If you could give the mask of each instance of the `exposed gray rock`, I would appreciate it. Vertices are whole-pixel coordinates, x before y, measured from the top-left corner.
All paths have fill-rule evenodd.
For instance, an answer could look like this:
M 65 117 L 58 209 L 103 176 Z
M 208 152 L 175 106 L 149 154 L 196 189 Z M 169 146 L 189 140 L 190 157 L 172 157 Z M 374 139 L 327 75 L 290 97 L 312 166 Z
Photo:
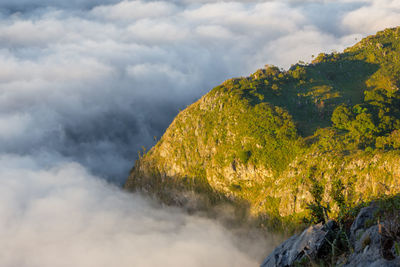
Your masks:
M 354 249 L 356 253 L 362 253 L 365 249 L 367 247 L 371 248 L 368 250 L 375 249 L 379 249 L 380 245 L 381 237 L 379 233 L 379 230 L 377 225 L 375 225 L 371 227 L 362 232 L 358 232 L 361 234 L 360 238 L 354 242 Z
M 395 246 L 399 241 L 399 234 L 398 217 L 384 220 L 379 225 L 375 219 L 376 213 L 379 209 L 378 204 L 374 203 L 369 206 L 362 209 L 361 210 L 352 224 L 348 233 L 350 236 L 348 241 L 350 246 L 349 250 L 337 256 L 336 262 L 336 266 L 347 267 L 391 267 L 400 266 L 400 255 L 395 251 Z M 296 263 L 303 263 L 309 260 L 316 262 L 320 260 L 324 261 L 328 258 L 330 259 L 331 248 L 330 244 L 337 243 L 333 242 L 334 238 L 339 238 L 343 234 L 333 221 L 329 221 L 326 225 L 319 224 L 308 228 L 302 234 L 293 236 L 276 248 L 262 263 L 261 267 L 282 267 L 297 266 Z M 339 244 L 344 240 L 338 239 Z
M 345 266 L 347 267 L 354 266 L 371 266 L 378 263 L 383 264 L 382 258 L 380 250 L 381 250 L 380 241 L 381 243 L 381 237 L 379 233 L 378 227 L 379 226 L 375 225 L 365 230 L 359 228 L 358 233 L 363 235 L 355 241 L 354 246 L 354 253 L 350 255 L 350 256 Z M 386 266 L 388 265 L 381 265 Z M 378 265 L 376 266 L 382 266 Z
M 349 256 L 346 264 L 342 266 L 348 267 L 353 266 L 357 267 L 374 266 L 376 267 L 381 266 L 383 267 L 400 266 L 400 258 L 398 257 L 392 260 L 384 259 L 382 253 L 382 237 L 379 231 L 378 225 L 374 222 L 374 218 L 378 209 L 377 204 L 373 204 L 360 210 L 350 229 L 350 239 L 355 251 Z M 374 223 L 374 225 L 370 227 L 370 223 Z
M 348 264 L 341 266 L 344 267 L 399 267 L 400 265 L 400 260 L 398 259 L 397 259 L 390 261 L 386 260 L 382 258 L 376 259 L 375 261 L 371 261 L 365 257 L 360 258 L 362 259 L 350 261 Z M 357 259 L 355 256 L 354 259 Z
M 327 240 L 331 239 L 330 235 L 333 231 L 333 227 L 337 227 L 333 221 L 329 221 L 328 223 L 324 225 L 320 224 L 310 227 L 305 230 L 299 235 L 293 236 L 287 240 L 274 250 L 264 261 L 261 265 L 261 267 L 281 267 L 290 266 L 294 264 L 295 262 L 300 261 L 305 257 L 312 259 L 314 259 L 319 255 L 322 250 L 328 246 Z
M 360 264 L 354 265 L 349 265 L 347 266 L 362 267 L 367 267 L 365 266 L 374 267 L 399 267 L 400 265 L 400 261 L 395 261 L 397 260 L 391 261 L 390 261 L 383 259 L 379 259 L 372 263 L 365 263 L 361 262 Z
M 355 242 L 360 236 L 365 229 L 369 227 L 367 224 L 368 221 L 372 221 L 378 209 L 377 205 L 373 204 L 369 206 L 362 208 L 351 226 L 350 231 L 350 238 L 352 242 Z

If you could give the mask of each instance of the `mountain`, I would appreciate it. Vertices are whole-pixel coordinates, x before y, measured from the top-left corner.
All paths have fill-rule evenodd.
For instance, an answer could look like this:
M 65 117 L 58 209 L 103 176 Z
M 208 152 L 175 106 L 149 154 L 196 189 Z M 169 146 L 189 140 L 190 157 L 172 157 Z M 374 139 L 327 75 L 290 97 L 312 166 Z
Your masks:
M 359 204 L 386 195 L 393 195 L 400 192 L 400 27 L 385 30 L 366 38 L 341 53 L 319 54 L 310 64 L 296 63 L 287 71 L 268 65 L 249 76 L 227 80 L 179 113 L 156 145 L 147 152 L 141 153 L 125 185 L 127 190 L 141 190 L 156 196 L 165 203 L 183 205 L 193 209 L 206 209 L 221 203 L 230 203 L 257 220 L 260 224 L 276 229 L 295 227 L 302 223 L 319 222 L 327 217 L 333 218 Z

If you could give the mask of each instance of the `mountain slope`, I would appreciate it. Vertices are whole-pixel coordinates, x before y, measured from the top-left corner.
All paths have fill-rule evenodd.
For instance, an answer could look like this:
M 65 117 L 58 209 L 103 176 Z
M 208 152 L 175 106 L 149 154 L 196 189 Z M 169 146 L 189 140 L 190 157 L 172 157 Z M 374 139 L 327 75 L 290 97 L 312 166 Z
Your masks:
M 137 161 L 125 186 L 128 190 L 142 190 L 154 194 L 166 203 L 186 205 L 195 204 L 195 208 L 206 208 L 219 202 L 230 202 L 248 207 L 251 215 L 262 218 L 296 221 L 303 217 L 316 220 L 326 211 L 331 216 L 337 215 L 341 209 L 383 194 L 394 194 L 400 192 L 400 92 L 400 27 L 383 31 L 364 39 L 342 53 L 321 54 L 310 64 L 295 64 L 287 72 L 270 65 L 247 77 L 231 79 L 218 86 L 179 114 L 156 145 Z M 194 194 L 197 200 L 191 203 Z

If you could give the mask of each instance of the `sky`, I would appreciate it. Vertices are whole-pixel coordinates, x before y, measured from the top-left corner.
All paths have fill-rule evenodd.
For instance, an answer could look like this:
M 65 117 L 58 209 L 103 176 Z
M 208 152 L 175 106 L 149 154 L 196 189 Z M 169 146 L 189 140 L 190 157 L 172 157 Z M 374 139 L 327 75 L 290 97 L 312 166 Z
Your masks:
M 308 62 L 320 52 L 341 51 L 366 36 L 389 27 L 400 25 L 400 0 L 304 0 L 237 1 L 185 0 L 160 1 L 79 0 L 0 0 L 0 239 L 0 266 L 153 266 L 167 263 L 172 266 L 256 266 L 271 248 L 271 242 L 251 237 L 248 241 L 253 244 L 246 250 L 235 241 L 235 235 L 212 220 L 188 215 L 176 208 L 163 207 L 140 195 L 125 193 L 120 189 L 141 148 L 150 148 L 165 130 L 179 111 L 228 78 L 246 76 L 267 64 L 273 64 L 285 69 L 301 60 Z

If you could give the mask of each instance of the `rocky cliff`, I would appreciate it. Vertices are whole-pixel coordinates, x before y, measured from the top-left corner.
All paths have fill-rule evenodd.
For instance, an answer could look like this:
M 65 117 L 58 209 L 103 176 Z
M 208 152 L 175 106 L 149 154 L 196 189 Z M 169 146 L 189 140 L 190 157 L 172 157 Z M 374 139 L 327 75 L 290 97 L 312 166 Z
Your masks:
M 336 217 L 343 209 L 383 195 L 392 195 L 400 192 L 400 94 L 400 28 L 385 30 L 365 39 L 341 53 L 321 54 L 310 64 L 295 64 L 287 71 L 268 65 L 248 77 L 237 78 L 228 80 L 179 113 L 157 144 L 146 153 L 141 153 L 125 185 L 128 190 L 141 190 L 155 195 L 165 203 L 183 205 L 196 209 L 206 208 L 221 202 L 227 202 L 247 208 L 250 215 L 266 222 L 279 221 L 303 222 L 320 221 L 323 216 Z

